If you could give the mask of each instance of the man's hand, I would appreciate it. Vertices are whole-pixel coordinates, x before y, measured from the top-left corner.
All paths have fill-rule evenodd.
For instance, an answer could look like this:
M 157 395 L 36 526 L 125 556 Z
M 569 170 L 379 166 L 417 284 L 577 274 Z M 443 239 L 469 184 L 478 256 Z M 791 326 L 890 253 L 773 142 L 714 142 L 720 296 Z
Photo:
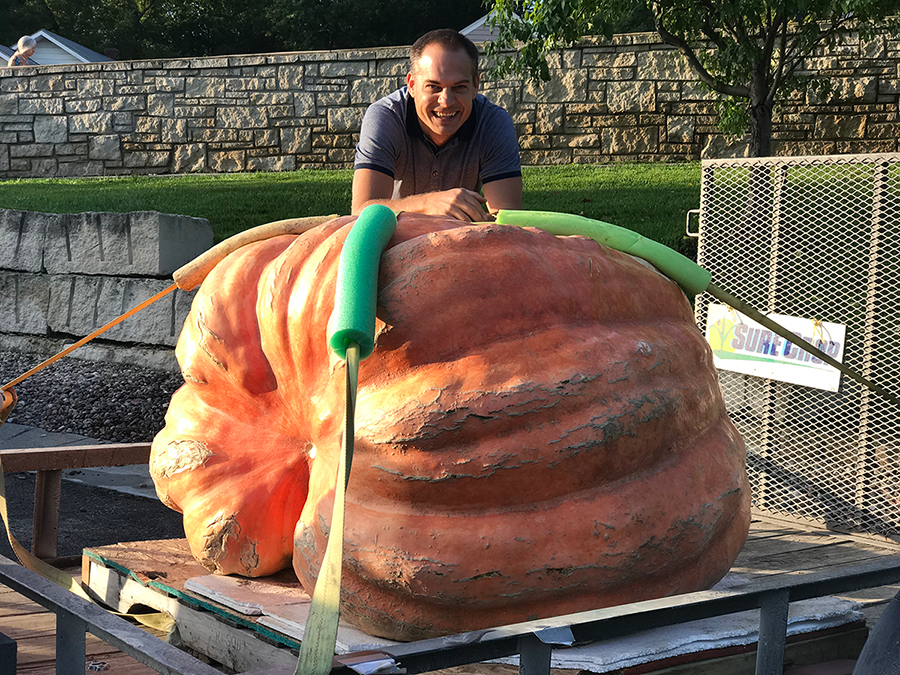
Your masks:
M 357 215 L 369 204 L 381 204 L 389 207 L 396 213 L 403 211 L 452 217 L 464 221 L 479 222 L 489 219 L 484 207 L 487 200 L 476 192 L 462 188 L 455 188 L 444 191 L 427 193 L 391 200 L 393 189 L 393 179 L 385 174 L 370 169 L 358 169 L 354 172 L 352 191 L 352 214 Z
M 444 191 L 423 194 L 415 196 L 423 201 L 422 209 L 418 212 L 430 215 L 437 215 L 453 217 L 459 220 L 464 220 L 475 222 L 485 220 L 486 212 L 483 205 L 488 201 L 478 193 L 464 188 L 455 188 Z

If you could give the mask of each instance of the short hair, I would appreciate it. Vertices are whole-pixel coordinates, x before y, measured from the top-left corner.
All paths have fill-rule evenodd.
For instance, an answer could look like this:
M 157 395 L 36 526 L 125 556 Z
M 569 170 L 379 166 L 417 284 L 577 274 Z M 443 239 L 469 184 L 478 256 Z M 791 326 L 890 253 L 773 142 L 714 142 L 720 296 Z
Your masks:
M 425 34 L 414 43 L 410 51 L 410 66 L 411 72 L 415 70 L 425 48 L 433 44 L 441 45 L 446 51 L 464 51 L 470 60 L 473 68 L 473 78 L 477 77 L 479 56 L 478 50 L 472 41 L 454 29 L 436 29 Z
M 35 48 L 36 44 L 35 39 L 30 36 L 25 35 L 21 37 L 18 41 L 18 50 L 23 51 Z

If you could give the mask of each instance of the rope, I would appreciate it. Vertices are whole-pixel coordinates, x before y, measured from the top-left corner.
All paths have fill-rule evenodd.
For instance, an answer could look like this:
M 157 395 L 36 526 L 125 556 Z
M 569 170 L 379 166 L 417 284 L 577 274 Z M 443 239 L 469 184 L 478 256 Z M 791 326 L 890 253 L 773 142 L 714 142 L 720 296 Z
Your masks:
M 160 299 L 177 288 L 177 284 L 172 285 L 91 333 L 18 377 L 3 385 L 2 390 L 6 391 L 11 389 L 18 384 L 57 361 L 118 324 L 139 311 Z

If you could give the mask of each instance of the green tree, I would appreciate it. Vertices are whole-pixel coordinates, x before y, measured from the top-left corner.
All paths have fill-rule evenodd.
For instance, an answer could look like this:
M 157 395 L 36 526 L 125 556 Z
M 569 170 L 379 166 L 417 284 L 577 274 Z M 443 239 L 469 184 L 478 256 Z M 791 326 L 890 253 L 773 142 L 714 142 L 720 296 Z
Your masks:
M 798 68 L 818 49 L 838 45 L 855 31 L 865 40 L 884 30 L 900 33 L 900 24 L 895 16 L 900 10 L 900 0 L 491 0 L 491 21 L 498 27 L 499 39 L 489 46 L 489 52 L 497 61 L 497 74 L 515 73 L 534 79 L 550 79 L 546 58 L 551 50 L 572 44 L 586 34 L 610 34 L 619 20 L 642 6 L 650 10 L 661 39 L 681 52 L 701 82 L 719 94 L 720 129 L 732 136 L 750 130 L 750 155 L 770 156 L 773 107 L 777 98 L 804 87 L 827 88 L 826 81 L 798 77 Z

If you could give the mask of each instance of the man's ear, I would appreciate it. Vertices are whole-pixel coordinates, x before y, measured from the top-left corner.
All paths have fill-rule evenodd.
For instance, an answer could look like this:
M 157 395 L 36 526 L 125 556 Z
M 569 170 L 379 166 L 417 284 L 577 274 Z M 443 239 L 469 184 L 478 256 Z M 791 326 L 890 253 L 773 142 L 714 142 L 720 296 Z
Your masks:
M 410 95 L 414 96 L 415 79 L 413 74 L 411 71 L 407 73 L 406 79 L 407 85 Z
M 476 73 L 474 79 L 474 87 L 476 94 L 480 86 L 480 74 Z

